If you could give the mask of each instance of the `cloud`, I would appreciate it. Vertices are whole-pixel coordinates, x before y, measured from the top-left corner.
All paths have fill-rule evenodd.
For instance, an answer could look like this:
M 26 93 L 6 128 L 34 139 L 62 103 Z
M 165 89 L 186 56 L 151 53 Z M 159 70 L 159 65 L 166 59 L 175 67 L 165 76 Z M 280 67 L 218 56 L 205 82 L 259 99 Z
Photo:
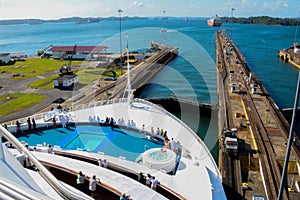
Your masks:
M 290 6 L 288 1 L 286 0 L 279 0 L 275 3 L 277 8 L 289 8 Z
M 274 12 L 277 12 L 291 8 L 291 7 L 288 0 L 278 0 L 275 2 L 264 2 L 262 5 L 262 6 L 264 9 L 268 9 Z
M 125 8 L 123 9 L 125 10 L 137 7 L 144 7 L 144 6 L 143 2 L 139 1 L 134 1 L 134 2 L 130 4 Z
M 12 3 L 8 1 L 7 2 L 3 1 L 1 2 L 0 3 L 0 7 L 4 8 L 7 7 L 15 7 L 15 4 Z

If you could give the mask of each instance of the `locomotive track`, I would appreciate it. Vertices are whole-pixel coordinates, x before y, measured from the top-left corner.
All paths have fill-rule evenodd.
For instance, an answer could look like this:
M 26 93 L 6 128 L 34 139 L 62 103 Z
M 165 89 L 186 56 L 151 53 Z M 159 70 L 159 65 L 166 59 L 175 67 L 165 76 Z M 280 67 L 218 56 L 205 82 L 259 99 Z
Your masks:
M 251 195 L 259 193 L 263 194 L 269 199 L 276 199 L 277 197 L 281 178 L 281 169 L 279 161 L 284 159 L 285 153 L 285 148 L 284 144 L 287 142 L 289 126 L 282 114 L 262 84 L 253 72 L 251 72 L 242 54 L 230 38 L 223 32 L 220 31 L 216 33 L 216 63 L 218 79 L 219 105 L 220 107 L 219 118 L 225 118 L 223 123 L 219 123 L 219 128 L 220 140 L 224 141 L 223 131 L 224 129 L 238 128 L 239 151 L 236 157 L 230 156 L 224 152 L 224 146 L 221 153 L 219 167 L 223 178 L 223 182 L 229 189 L 226 193 L 228 198 L 240 199 L 244 196 L 251 198 Z M 251 177 L 252 171 L 250 165 L 250 158 L 257 159 L 259 167 L 258 171 L 255 175 L 259 174 L 260 178 L 256 180 Z M 293 147 L 291 157 L 297 161 L 299 158 L 299 149 Z M 245 172 L 245 163 L 242 163 L 240 159 L 245 156 L 249 158 L 249 166 Z M 258 191 L 248 191 L 249 186 L 254 188 L 261 183 L 261 187 L 256 187 Z M 289 195 L 287 191 L 284 194 L 283 199 L 288 199 Z M 247 144 L 240 147 L 241 142 Z M 251 149 L 243 148 L 248 145 Z M 244 186 L 247 191 L 240 189 Z M 258 89 L 255 93 L 253 88 Z

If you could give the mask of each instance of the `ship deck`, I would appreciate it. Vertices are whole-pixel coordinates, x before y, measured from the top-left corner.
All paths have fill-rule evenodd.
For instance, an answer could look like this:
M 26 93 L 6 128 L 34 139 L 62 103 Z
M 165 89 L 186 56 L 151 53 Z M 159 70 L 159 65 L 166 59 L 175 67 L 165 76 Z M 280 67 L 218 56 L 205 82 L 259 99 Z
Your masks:
M 127 103 L 126 99 L 116 99 L 106 101 L 83 105 L 73 107 L 71 112 L 67 113 L 75 124 L 84 122 L 88 123 L 91 116 L 99 116 L 102 120 L 108 117 L 113 117 L 116 121 L 122 117 L 125 121 L 132 120 L 136 123 L 136 127 L 142 129 L 142 125 L 145 124 L 145 130 L 150 131 L 151 127 L 158 128 L 162 128 L 168 132 L 167 134 L 169 138 L 174 138 L 175 141 L 179 141 L 182 146 L 182 157 L 176 175 L 172 176 L 153 168 L 123 159 L 103 155 L 103 152 L 94 154 L 86 151 L 73 151 L 81 155 L 105 159 L 109 162 L 127 169 L 136 173 L 142 172 L 145 174 L 150 174 L 154 176 L 166 187 L 178 194 L 184 199 L 196 199 L 200 196 L 204 199 L 224 199 L 225 195 L 221 181 L 219 172 L 214 160 L 206 146 L 200 138 L 186 125 L 181 121 L 163 109 L 149 102 L 136 98 L 130 106 Z M 80 161 L 80 164 L 75 161 L 66 161 L 60 160 L 59 156 L 54 156 L 41 153 L 37 155 L 39 160 L 43 162 L 51 163 L 59 165 L 63 168 L 70 168 L 76 171 L 83 171 L 87 174 L 91 175 L 94 173 L 104 182 L 112 181 L 111 186 L 116 187 L 122 192 L 128 193 L 135 199 L 140 199 L 139 196 L 145 190 L 144 186 L 137 183 L 133 183 L 122 175 L 102 169 L 95 165 L 89 170 L 90 164 Z M 120 186 L 118 179 L 122 180 L 124 187 Z M 147 199 L 153 199 L 150 191 Z M 40 117 L 41 123 L 45 123 L 42 116 Z M 47 126 L 51 126 L 52 122 L 47 122 Z M 92 169 L 98 169 L 94 171 Z

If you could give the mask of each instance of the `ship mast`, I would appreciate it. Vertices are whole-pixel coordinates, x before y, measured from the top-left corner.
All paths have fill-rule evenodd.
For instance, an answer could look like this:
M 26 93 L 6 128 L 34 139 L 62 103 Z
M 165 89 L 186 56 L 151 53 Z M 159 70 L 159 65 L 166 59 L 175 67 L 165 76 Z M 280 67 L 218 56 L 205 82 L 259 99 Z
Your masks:
M 131 107 L 132 103 L 133 95 L 134 97 L 133 93 L 135 90 L 131 88 L 130 71 L 129 57 L 128 40 L 128 33 L 126 36 L 127 44 L 126 48 L 127 62 L 127 83 L 124 93 L 123 97 L 124 97 L 126 92 L 127 94 L 127 103 L 129 108 Z

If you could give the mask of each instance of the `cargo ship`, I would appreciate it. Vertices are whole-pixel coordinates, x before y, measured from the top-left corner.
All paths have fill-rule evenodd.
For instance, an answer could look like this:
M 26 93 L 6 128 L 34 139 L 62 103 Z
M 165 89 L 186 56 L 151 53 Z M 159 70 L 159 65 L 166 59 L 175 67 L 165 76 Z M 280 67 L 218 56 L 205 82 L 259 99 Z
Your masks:
M 210 26 L 218 26 L 218 27 L 222 25 L 222 23 L 221 18 L 220 20 L 216 14 L 215 16 L 214 16 L 211 18 L 207 20 L 207 24 Z

